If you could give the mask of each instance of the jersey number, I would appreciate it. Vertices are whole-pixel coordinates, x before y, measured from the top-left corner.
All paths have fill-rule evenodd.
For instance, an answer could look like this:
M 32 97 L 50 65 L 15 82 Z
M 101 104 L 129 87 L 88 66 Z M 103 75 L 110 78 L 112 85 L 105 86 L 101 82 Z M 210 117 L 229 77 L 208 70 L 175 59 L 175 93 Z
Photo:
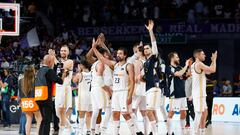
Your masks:
M 119 83 L 120 82 L 120 78 L 115 78 L 115 83 Z

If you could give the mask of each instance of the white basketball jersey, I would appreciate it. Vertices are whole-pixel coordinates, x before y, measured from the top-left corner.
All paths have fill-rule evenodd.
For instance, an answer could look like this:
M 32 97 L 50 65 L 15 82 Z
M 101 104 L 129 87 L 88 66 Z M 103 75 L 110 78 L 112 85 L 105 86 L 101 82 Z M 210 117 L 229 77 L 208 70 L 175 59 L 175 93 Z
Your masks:
M 114 85 L 113 84 L 113 78 L 112 71 L 108 65 L 105 65 L 105 68 L 103 73 L 103 77 L 105 85 L 110 86 Z
M 146 87 L 146 82 L 144 82 L 140 81 L 140 83 L 136 83 L 135 86 L 135 94 L 138 95 L 145 95 Z M 140 72 L 141 75 L 143 76 L 145 74 L 144 70 L 144 66 L 143 68 L 145 61 L 146 60 L 140 60 L 142 63 L 142 68 Z
M 96 68 L 97 70 L 97 65 L 99 62 L 100 61 L 96 61 L 92 66 L 91 68 L 92 78 L 92 84 L 91 82 L 92 85 L 90 86 L 95 87 L 99 87 L 100 85 L 98 83 L 97 78 L 98 74 L 97 76 L 97 72 Z
M 201 73 L 197 73 L 195 67 L 196 63 L 197 62 L 193 63 L 191 67 L 192 79 L 192 94 L 193 98 L 195 97 L 199 98 L 200 97 L 205 97 L 207 96 L 206 91 L 206 79 L 205 72 L 202 71 Z
M 78 89 L 78 93 L 80 93 L 87 92 L 85 93 L 90 92 L 91 83 L 92 77 L 91 72 L 82 72 L 82 78 L 83 79 L 79 80 Z
M 127 67 L 128 63 L 123 64 L 125 65 L 120 66 L 118 62 L 114 67 L 113 78 L 113 91 L 129 90 L 128 89 L 128 83 L 129 79 L 126 67 Z
M 62 86 L 70 86 L 71 84 L 72 77 L 73 75 L 73 71 L 71 70 L 72 71 L 68 71 L 68 76 L 64 78 L 63 83 L 62 85 L 58 84 L 55 85 L 59 87 Z

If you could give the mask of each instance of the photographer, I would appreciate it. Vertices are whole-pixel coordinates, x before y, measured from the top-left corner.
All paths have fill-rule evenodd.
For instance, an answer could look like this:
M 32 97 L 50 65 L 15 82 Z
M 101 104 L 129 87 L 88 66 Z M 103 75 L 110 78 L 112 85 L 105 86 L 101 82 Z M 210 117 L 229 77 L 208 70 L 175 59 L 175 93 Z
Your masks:
M 35 99 L 37 102 L 39 106 L 39 108 L 41 112 L 42 118 L 43 118 L 40 127 L 39 134 L 42 135 L 48 135 L 50 131 L 50 124 L 52 117 L 48 114 L 52 114 L 53 109 L 52 94 L 52 83 L 56 83 L 63 84 L 63 79 L 66 75 L 66 72 L 63 73 L 61 78 L 58 76 L 56 74 L 53 69 L 54 63 L 54 56 L 50 55 L 45 55 L 44 59 L 43 60 L 43 65 L 39 70 L 37 74 L 35 85 Z

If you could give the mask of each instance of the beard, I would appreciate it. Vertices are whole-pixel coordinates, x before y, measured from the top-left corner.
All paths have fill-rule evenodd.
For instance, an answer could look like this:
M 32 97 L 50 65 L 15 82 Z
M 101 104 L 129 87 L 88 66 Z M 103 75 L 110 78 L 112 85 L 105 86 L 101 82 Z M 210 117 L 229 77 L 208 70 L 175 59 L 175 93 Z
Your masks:
M 181 63 L 178 61 L 174 61 L 175 64 L 178 65 Z
M 68 57 L 65 55 L 61 55 L 62 60 L 63 59 L 66 59 Z

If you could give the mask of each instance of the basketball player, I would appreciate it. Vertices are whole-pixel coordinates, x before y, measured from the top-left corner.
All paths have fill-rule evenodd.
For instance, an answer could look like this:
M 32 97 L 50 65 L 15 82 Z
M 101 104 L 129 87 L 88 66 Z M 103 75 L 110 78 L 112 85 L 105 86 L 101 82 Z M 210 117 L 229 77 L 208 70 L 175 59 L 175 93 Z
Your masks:
M 135 122 L 136 123 L 137 119 L 137 113 L 138 107 L 140 111 L 143 118 L 144 126 L 144 134 L 148 135 L 148 119 L 146 115 L 146 101 L 145 90 L 146 84 L 141 78 L 144 74 L 144 69 L 143 67 L 145 60 L 144 52 L 142 42 L 140 42 L 140 44 L 137 48 L 136 52 L 134 53 L 138 56 L 137 60 L 136 60 L 133 62 L 135 75 L 135 88 L 134 92 L 133 101 L 132 105 L 133 113 L 131 113 L 131 116 L 132 118 Z M 142 134 L 142 133 L 139 129 L 137 125 L 137 124 L 134 125 L 136 125 L 136 129 L 138 134 Z
M 212 61 L 210 66 L 205 65 L 203 62 L 204 60 L 205 62 L 205 57 L 206 57 L 203 50 L 202 49 L 198 49 L 193 52 L 193 53 L 195 60 L 191 67 L 192 79 L 192 94 L 194 109 L 195 113 L 194 126 L 194 134 L 198 134 L 198 129 L 200 128 L 199 133 L 200 131 L 200 135 L 205 134 L 205 124 L 207 116 L 206 94 L 206 78 L 205 74 L 209 74 L 217 72 L 216 71 L 216 67 L 217 51 L 214 51 L 216 52 L 212 54 L 211 61 Z
M 184 68 L 183 69 L 180 65 L 180 59 L 177 52 L 172 52 L 168 55 L 170 62 L 170 66 L 166 68 L 166 73 L 167 73 L 170 92 L 169 100 L 170 102 L 170 110 L 168 114 L 167 125 L 167 130 L 168 130 L 167 134 L 170 135 L 174 135 L 174 133 L 172 131 L 172 118 L 174 115 L 174 113 L 180 111 L 180 123 L 183 135 L 185 131 L 185 122 L 187 106 L 187 103 L 185 91 L 185 82 L 183 79 L 183 77 L 189 66 L 189 60 L 186 61 Z
M 64 71 L 68 72 L 68 74 L 64 81 L 62 85 L 58 84 L 56 84 L 56 92 L 55 103 L 56 113 L 59 118 L 60 122 L 60 127 L 59 134 L 63 131 L 64 127 L 70 128 L 70 124 L 68 122 L 66 113 L 68 108 L 69 110 L 72 106 L 72 96 L 71 83 L 73 71 L 73 61 L 69 59 L 68 58 L 69 53 L 69 49 L 67 45 L 63 45 L 60 50 L 60 59 L 58 60 L 58 64 L 63 65 L 57 68 L 59 69 L 57 70 L 58 74 Z
M 100 60 L 106 64 L 112 69 L 113 69 L 113 84 L 112 105 L 112 109 L 114 125 L 114 130 L 113 135 L 117 135 L 119 134 L 120 124 L 120 113 L 124 117 L 127 122 L 127 123 L 132 135 L 135 135 L 136 133 L 135 125 L 132 119 L 131 118 L 129 111 L 131 109 L 132 97 L 134 89 L 134 69 L 133 65 L 126 62 L 127 54 L 127 53 L 126 49 L 122 48 L 118 49 L 117 54 L 117 58 L 118 62 L 111 60 L 107 59 L 96 49 L 97 45 L 94 39 L 93 38 L 93 42 L 92 47 L 95 54 L 99 60 Z
M 81 61 L 78 65 L 78 72 L 74 78 L 73 77 L 73 82 L 78 84 L 78 106 L 79 114 L 80 120 L 79 118 L 80 128 L 80 133 L 81 135 L 83 134 L 84 122 L 85 115 L 86 115 L 86 119 L 87 135 L 90 135 L 90 123 L 92 110 L 91 95 L 90 90 L 92 77 L 91 73 L 89 69 L 90 69 L 90 64 L 86 61 Z
M 102 62 L 93 57 L 93 49 L 90 49 L 90 50 L 87 55 L 87 58 L 89 62 L 94 62 L 91 69 L 92 75 L 91 95 L 91 97 L 93 108 L 93 113 L 91 121 L 92 134 L 100 134 L 100 130 L 101 116 L 102 109 L 105 109 L 105 118 L 103 122 L 102 132 L 105 133 L 107 129 L 107 125 L 111 115 L 111 110 L 110 105 L 111 107 L 111 100 L 110 102 L 112 91 L 111 93 L 112 80 L 111 75 L 112 77 L 112 72 L 110 68 Z M 105 39 L 103 34 L 99 34 L 98 38 L 96 43 L 100 45 L 105 48 L 101 48 L 99 50 L 104 57 L 108 59 L 110 59 L 109 51 L 107 51 L 104 46 L 104 41 Z
M 160 106 L 159 99 L 160 101 L 161 91 L 155 85 L 155 80 L 154 73 L 155 63 L 159 60 L 157 59 L 158 53 L 156 39 L 153 32 L 154 22 L 151 20 L 149 20 L 148 25 L 146 27 L 150 35 L 151 41 L 152 46 L 151 46 L 148 44 L 144 45 L 144 54 L 146 58 L 146 62 L 144 64 L 144 73 L 145 73 L 142 79 L 146 81 L 146 93 L 145 91 L 146 97 L 146 103 L 147 115 L 151 125 L 152 129 L 153 135 L 157 135 L 158 134 L 157 123 L 157 118 L 155 114 L 155 110 Z
M 158 63 L 158 67 L 156 68 L 158 68 L 157 72 L 159 75 L 159 81 L 158 83 L 159 87 L 161 90 L 160 111 L 162 114 L 164 121 L 165 122 L 167 122 L 167 113 L 165 107 L 165 102 L 167 94 L 167 88 L 166 73 L 165 71 L 166 67 L 165 62 L 159 55 L 158 59 L 159 59 Z

